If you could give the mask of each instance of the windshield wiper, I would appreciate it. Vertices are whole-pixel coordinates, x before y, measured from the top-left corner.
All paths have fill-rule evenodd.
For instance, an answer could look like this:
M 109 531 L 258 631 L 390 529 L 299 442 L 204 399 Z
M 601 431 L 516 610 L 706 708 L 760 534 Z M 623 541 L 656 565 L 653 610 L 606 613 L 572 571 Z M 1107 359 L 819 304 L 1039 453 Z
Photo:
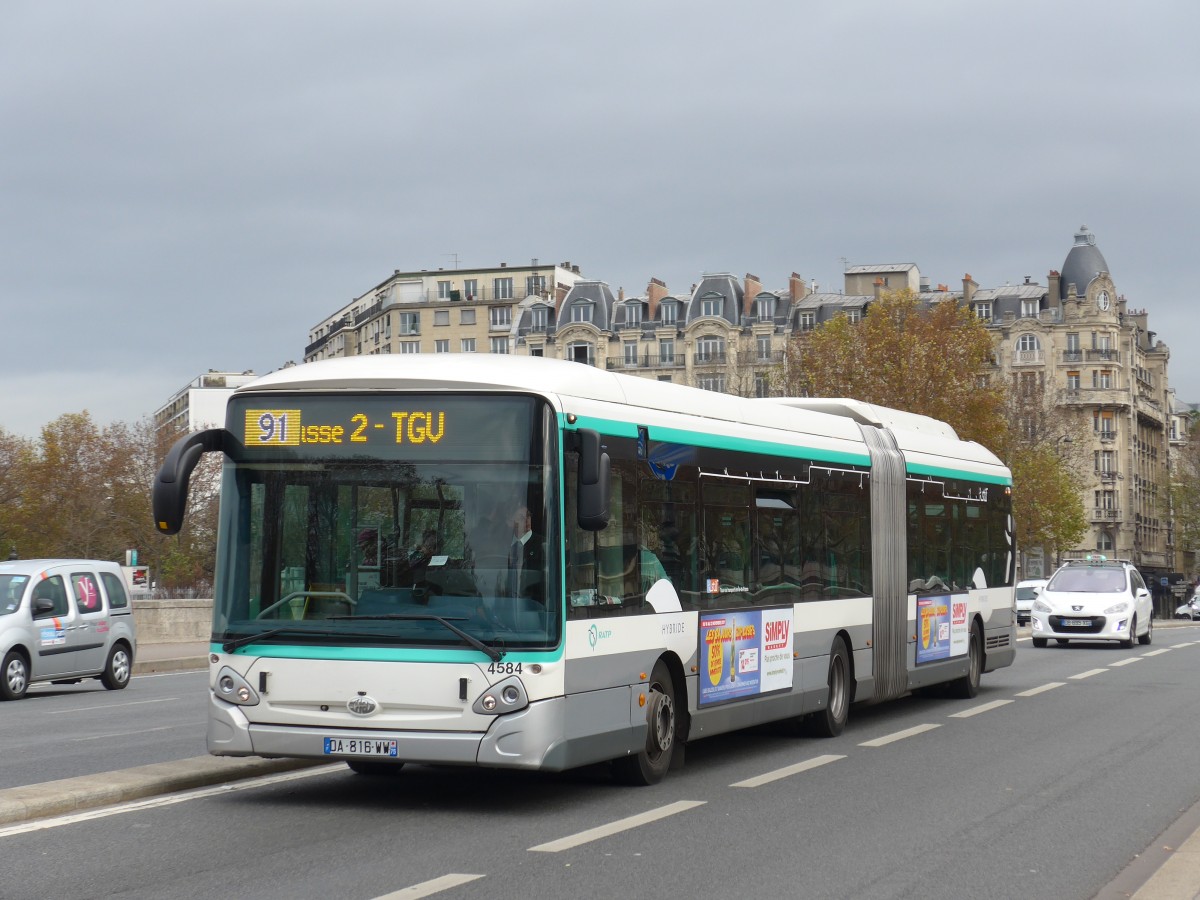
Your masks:
M 467 617 L 444 617 L 431 614 L 414 614 L 392 613 L 393 614 L 333 616 L 328 619 L 346 619 L 359 621 L 392 620 L 432 621 L 439 623 L 472 646 L 482 651 L 495 662 L 501 661 L 506 651 L 487 644 L 476 637 L 452 624 L 453 621 L 465 621 Z
M 379 633 L 349 632 L 338 630 L 304 628 L 293 626 L 284 626 L 227 640 L 222 643 L 222 649 L 228 654 L 243 646 L 284 633 L 330 637 L 380 638 Z

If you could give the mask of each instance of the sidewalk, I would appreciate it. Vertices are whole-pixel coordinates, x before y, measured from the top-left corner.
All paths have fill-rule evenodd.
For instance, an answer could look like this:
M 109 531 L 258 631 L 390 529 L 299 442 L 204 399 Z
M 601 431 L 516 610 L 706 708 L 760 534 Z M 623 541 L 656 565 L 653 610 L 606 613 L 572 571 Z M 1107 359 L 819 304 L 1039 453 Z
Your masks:
M 158 642 L 152 643 L 139 641 L 135 655 L 133 670 L 134 675 L 184 671 L 207 668 L 208 662 L 209 642 Z

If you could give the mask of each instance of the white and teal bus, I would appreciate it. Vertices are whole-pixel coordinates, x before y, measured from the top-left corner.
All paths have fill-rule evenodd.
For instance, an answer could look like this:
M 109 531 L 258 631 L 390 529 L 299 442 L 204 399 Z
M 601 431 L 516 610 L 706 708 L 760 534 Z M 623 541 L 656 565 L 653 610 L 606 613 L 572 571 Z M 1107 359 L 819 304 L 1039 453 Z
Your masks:
M 609 760 L 618 779 L 649 785 L 681 763 L 687 742 L 772 720 L 828 737 L 842 732 L 852 704 L 881 701 L 934 686 L 971 698 L 983 673 L 1011 664 L 1015 656 L 1014 553 L 1010 473 L 991 452 L 932 419 L 847 400 L 746 399 L 620 375 L 565 360 L 457 354 L 336 359 L 287 368 L 238 388 L 229 399 L 226 426 L 183 437 L 168 454 L 154 484 L 154 512 L 159 531 L 173 535 L 182 525 L 190 474 L 202 452 L 223 453 L 207 740 L 211 754 L 341 760 L 358 773 L 389 774 L 406 762 L 558 771 Z

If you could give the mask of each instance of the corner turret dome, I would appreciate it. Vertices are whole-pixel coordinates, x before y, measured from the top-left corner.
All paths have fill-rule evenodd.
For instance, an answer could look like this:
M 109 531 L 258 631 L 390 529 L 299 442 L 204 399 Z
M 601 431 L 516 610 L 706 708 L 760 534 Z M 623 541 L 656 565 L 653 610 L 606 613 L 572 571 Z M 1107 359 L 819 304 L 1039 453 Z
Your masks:
M 1067 255 L 1062 270 L 1060 284 L 1060 299 L 1065 299 L 1068 294 L 1068 286 L 1074 283 L 1078 297 L 1086 294 L 1088 286 L 1097 275 L 1109 272 L 1108 265 L 1100 251 L 1096 246 L 1095 236 L 1084 224 L 1075 235 L 1074 245 Z

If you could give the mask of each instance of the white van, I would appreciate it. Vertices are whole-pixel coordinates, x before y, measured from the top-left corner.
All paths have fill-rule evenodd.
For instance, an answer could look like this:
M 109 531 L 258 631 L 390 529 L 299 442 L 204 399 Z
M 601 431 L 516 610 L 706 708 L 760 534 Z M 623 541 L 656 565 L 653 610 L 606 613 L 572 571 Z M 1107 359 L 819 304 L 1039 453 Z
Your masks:
M 129 591 L 119 564 L 94 560 L 41 559 L 0 562 L 0 699 L 13 700 L 23 698 L 29 685 L 36 682 L 75 683 L 85 678 L 99 678 L 108 690 L 122 690 L 130 680 L 136 647 L 136 631 Z

